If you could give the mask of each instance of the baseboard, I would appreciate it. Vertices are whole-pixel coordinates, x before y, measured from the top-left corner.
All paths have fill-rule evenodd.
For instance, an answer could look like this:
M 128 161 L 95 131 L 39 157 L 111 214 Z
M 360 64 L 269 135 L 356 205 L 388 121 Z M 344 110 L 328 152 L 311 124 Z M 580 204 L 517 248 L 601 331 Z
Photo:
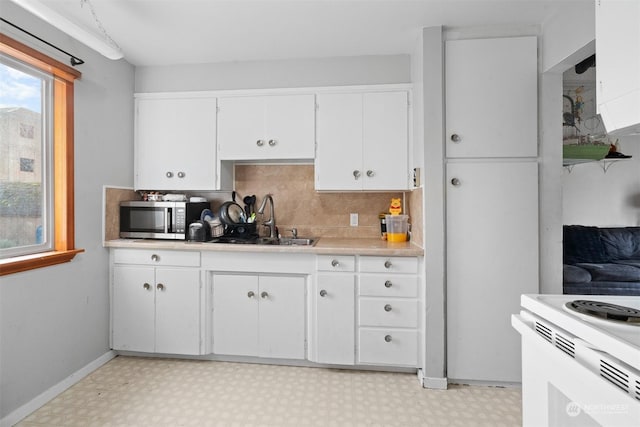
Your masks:
M 418 378 L 423 388 L 435 389 L 442 390 L 446 390 L 448 385 L 448 381 L 446 377 L 443 378 L 429 377 L 424 376 L 424 372 L 421 368 L 418 372 Z
M 115 351 L 109 351 L 104 354 L 77 371 L 73 373 L 63 380 L 50 388 L 33 399 L 15 410 L 0 420 L 0 427 L 10 427 L 16 424 L 29 415 L 63 392 L 106 363 L 116 356 Z

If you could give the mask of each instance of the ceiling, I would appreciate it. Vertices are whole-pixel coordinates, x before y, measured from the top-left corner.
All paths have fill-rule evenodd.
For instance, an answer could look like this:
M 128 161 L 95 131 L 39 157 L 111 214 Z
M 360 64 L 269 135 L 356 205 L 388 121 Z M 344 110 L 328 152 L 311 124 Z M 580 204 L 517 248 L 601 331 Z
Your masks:
M 441 25 L 448 27 L 532 25 L 542 24 L 558 12 L 592 0 L 505 0 L 497 1 L 475 0 L 424 0 L 418 1 L 360 0 L 356 1 L 322 0 L 318 1 L 300 0 L 279 1 L 273 0 L 236 0 L 232 1 L 204 0 L 89 0 L 90 4 L 85 0 L 39 0 L 43 3 L 90 31 L 101 34 L 91 9 L 107 33 L 121 48 L 127 61 L 136 66 L 143 66 L 344 56 L 406 54 L 413 52 L 420 28 Z

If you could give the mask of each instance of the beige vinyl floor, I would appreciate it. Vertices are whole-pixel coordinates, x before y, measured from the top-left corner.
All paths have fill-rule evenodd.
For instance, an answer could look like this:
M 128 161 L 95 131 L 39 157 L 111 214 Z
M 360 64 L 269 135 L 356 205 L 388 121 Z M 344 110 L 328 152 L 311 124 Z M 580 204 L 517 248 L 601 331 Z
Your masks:
M 447 390 L 432 390 L 421 388 L 415 374 L 344 370 L 220 362 L 130 357 L 118 356 L 21 421 L 18 427 L 91 426 L 343 426 L 396 426 L 400 427 L 423 426 L 521 426 L 521 391 L 517 388 L 466 386 L 452 386 Z

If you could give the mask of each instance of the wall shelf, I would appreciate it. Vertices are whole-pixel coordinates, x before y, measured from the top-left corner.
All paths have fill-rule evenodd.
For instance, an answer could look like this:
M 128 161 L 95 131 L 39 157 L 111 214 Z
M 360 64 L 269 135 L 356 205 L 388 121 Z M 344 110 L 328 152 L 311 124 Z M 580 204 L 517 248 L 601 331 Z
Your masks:
M 591 163 L 596 163 L 600 166 L 604 174 L 608 171 L 612 164 L 622 161 L 632 160 L 631 158 L 621 159 L 615 159 L 617 158 L 609 159 L 603 159 L 599 160 L 589 159 L 577 159 L 563 158 L 563 166 L 571 173 L 573 169 L 576 165 Z

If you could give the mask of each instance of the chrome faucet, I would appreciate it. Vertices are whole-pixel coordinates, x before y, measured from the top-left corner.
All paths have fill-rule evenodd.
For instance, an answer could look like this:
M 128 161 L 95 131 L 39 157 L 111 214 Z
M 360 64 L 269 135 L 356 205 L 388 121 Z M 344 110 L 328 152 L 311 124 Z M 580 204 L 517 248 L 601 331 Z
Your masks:
M 274 204 L 273 199 L 271 194 L 267 194 L 263 199 L 261 204 L 257 211 L 258 214 L 263 214 L 268 200 L 270 203 L 270 218 L 262 223 L 265 226 L 269 227 L 269 238 L 278 238 L 276 231 Z

